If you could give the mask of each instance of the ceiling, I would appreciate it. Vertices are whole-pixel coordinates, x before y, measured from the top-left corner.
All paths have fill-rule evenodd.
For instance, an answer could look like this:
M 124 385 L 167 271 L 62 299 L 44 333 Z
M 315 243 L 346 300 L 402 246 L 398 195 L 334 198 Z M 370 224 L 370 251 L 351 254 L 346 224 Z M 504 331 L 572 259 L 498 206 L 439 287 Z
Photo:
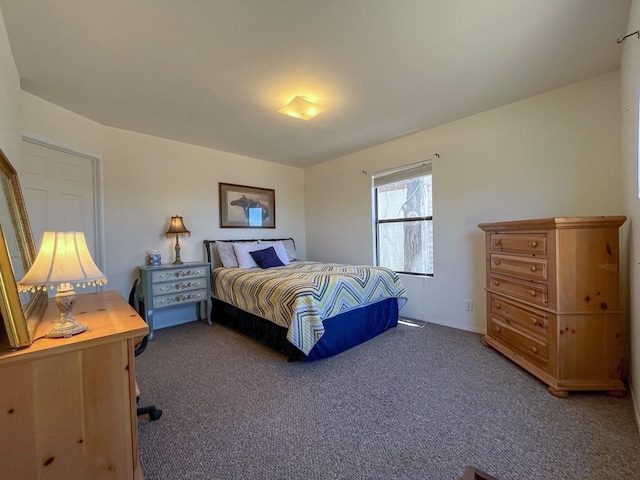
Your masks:
M 625 34 L 631 0 L 197 0 L 0 0 L 0 4 L 23 90 L 101 124 L 288 165 L 305 167 L 481 112 L 618 68 L 623 48 L 615 40 Z M 326 107 L 326 112 L 307 122 L 284 115 L 277 110 L 298 94 Z

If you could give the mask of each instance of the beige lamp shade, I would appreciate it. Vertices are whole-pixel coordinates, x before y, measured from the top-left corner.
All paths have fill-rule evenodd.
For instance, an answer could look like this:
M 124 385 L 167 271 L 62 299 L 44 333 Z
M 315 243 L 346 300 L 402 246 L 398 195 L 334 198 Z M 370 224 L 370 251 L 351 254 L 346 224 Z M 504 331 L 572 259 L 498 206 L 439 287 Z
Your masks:
M 84 234 L 79 232 L 45 232 L 42 241 L 40 248 L 32 266 L 26 274 L 18 283 L 18 291 L 33 291 L 43 289 L 57 287 L 55 298 L 56 304 L 61 314 L 60 319 L 45 335 L 50 338 L 67 337 L 86 331 L 88 327 L 76 320 L 72 313 L 73 308 L 76 302 L 76 296 L 73 286 L 83 287 L 107 284 L 107 279 L 95 264 L 86 245 Z
M 310 120 L 325 110 L 325 108 L 309 101 L 305 98 L 300 96 L 297 96 L 278 111 L 287 115 L 307 121 Z
M 44 232 L 42 242 L 34 263 L 26 274 L 18 283 L 18 291 L 33 291 L 37 289 L 44 289 L 68 283 L 80 287 L 102 285 L 107 283 L 107 278 L 95 264 L 89 252 L 83 232 Z

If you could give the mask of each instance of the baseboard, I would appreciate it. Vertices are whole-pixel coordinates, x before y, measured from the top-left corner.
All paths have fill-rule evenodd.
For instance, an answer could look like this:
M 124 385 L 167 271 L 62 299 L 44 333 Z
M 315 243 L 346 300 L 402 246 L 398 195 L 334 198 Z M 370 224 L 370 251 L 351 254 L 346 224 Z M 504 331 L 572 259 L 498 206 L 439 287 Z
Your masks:
M 639 398 L 634 394 L 633 384 L 629 383 L 629 387 L 634 413 L 636 424 L 636 428 L 637 426 L 639 433 L 640 431 L 640 406 L 638 403 Z
M 430 317 L 426 322 L 429 323 L 456 329 L 481 334 L 486 334 L 486 325 L 482 325 L 481 327 L 467 326 L 463 326 L 458 323 L 452 323 L 444 321 L 435 320 Z
M 176 305 L 174 308 L 160 309 L 155 310 L 153 317 L 153 326 L 154 330 L 170 327 L 193 321 L 197 318 L 196 304 L 189 304 L 185 305 Z
M 192 318 L 190 319 L 173 319 L 168 321 L 156 322 L 154 320 L 154 331 L 169 327 L 175 326 L 199 320 Z

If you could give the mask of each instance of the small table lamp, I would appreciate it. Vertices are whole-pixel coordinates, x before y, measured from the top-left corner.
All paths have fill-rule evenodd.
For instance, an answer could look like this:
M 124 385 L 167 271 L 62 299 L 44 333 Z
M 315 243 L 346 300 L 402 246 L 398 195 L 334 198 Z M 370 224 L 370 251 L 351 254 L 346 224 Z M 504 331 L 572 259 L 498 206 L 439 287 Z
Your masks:
M 74 283 L 79 287 L 102 285 L 107 283 L 106 277 L 98 268 L 92 259 L 86 244 L 84 234 L 79 232 L 45 232 L 39 251 L 30 269 L 18 283 L 19 292 L 43 290 L 57 286 L 57 293 L 55 299 L 58 308 L 61 313 L 61 317 L 54 327 L 45 335 L 49 337 L 68 337 L 86 331 L 88 327 L 78 322 L 72 314 L 72 309 L 76 302 L 76 294 L 73 288 Z
M 176 256 L 175 260 L 172 264 L 184 264 L 181 260 L 180 253 L 181 248 L 179 244 L 178 240 L 180 236 L 190 236 L 190 231 L 187 230 L 184 224 L 181 216 L 173 216 L 171 219 L 171 223 L 169 228 L 166 234 L 167 237 L 176 236 L 176 240 L 175 249 Z

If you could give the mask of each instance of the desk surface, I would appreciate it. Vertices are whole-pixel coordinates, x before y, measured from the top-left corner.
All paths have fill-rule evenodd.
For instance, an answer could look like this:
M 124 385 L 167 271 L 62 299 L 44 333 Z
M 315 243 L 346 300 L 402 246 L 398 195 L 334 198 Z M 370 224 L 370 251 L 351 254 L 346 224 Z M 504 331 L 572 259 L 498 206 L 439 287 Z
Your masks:
M 146 324 L 136 312 L 122 297 L 116 290 L 111 290 L 103 292 L 82 294 L 77 294 L 77 300 L 73 313 L 77 320 L 89 327 L 88 331 L 66 338 L 47 338 L 43 335 L 58 321 L 60 314 L 53 298 L 49 300 L 34 335 L 35 340 L 31 345 L 22 349 L 13 351 L 5 351 L 0 353 L 0 365 L 16 361 L 31 360 L 38 357 L 80 349 L 89 348 L 99 345 L 130 338 L 142 337 L 147 334 L 148 328 Z

